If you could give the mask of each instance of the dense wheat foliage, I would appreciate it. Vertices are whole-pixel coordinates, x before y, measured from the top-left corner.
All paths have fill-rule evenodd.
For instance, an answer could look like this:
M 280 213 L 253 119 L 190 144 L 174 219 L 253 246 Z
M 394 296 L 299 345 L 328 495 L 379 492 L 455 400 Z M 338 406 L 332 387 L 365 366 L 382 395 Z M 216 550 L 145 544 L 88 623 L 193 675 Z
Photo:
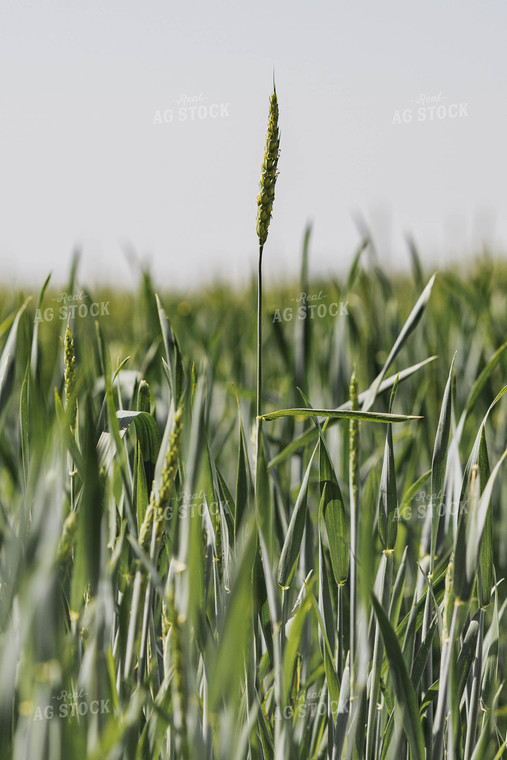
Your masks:
M 265 282 L 263 325 L 263 424 L 254 447 L 256 354 L 255 283 L 240 294 L 219 286 L 184 296 L 159 293 L 145 271 L 137 293 L 88 292 L 72 273 L 64 297 L 48 283 L 37 295 L 3 292 L 0 298 L 0 757 L 18 760 L 116 759 L 407 758 L 496 758 L 502 756 L 506 731 L 504 585 L 507 568 L 507 508 L 505 475 L 506 413 L 507 269 L 484 258 L 469 273 L 423 273 L 414 249 L 412 276 L 392 278 L 383 272 L 368 241 L 363 242 L 347 279 L 308 282 L 309 230 L 305 236 L 301 282 L 280 287 Z

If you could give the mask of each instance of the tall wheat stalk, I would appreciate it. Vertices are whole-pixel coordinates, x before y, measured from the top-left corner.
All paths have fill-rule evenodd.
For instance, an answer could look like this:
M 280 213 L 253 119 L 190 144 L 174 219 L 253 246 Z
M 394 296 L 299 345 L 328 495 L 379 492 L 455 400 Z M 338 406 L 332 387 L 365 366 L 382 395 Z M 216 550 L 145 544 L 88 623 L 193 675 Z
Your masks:
M 270 100 L 270 105 L 265 150 L 261 176 L 259 194 L 257 198 L 257 233 L 259 244 L 258 269 L 257 330 L 257 378 L 256 401 L 256 417 L 260 417 L 262 404 L 262 259 L 264 246 L 267 238 L 275 194 L 275 186 L 278 173 L 277 169 L 279 154 L 279 144 L 280 140 L 278 124 L 279 110 L 275 85 Z

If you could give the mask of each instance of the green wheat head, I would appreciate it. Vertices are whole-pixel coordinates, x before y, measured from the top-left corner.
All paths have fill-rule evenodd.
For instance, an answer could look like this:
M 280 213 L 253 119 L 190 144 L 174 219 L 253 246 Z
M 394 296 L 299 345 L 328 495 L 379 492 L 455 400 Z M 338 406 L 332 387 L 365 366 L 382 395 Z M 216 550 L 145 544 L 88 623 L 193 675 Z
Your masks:
M 64 379 L 67 411 L 69 415 L 70 427 L 73 434 L 75 433 L 77 413 L 76 384 L 76 362 L 73 336 L 69 326 L 67 326 L 65 335 L 64 350 L 64 358 L 65 372 Z
M 278 122 L 279 110 L 275 87 L 270 99 L 270 107 L 265 150 L 260 183 L 260 190 L 257 200 L 257 233 L 261 247 L 266 243 L 275 194 L 276 179 L 278 175 L 277 168 L 279 153 L 279 133 Z
M 162 472 L 160 487 L 157 494 L 152 488 L 150 501 L 140 532 L 140 544 L 145 550 L 149 551 L 152 529 L 155 522 L 157 535 L 157 545 L 160 540 L 163 532 L 164 520 L 164 510 L 170 500 L 178 466 L 178 460 L 182 430 L 182 407 L 175 412 L 174 427 L 171 434 L 168 448 Z

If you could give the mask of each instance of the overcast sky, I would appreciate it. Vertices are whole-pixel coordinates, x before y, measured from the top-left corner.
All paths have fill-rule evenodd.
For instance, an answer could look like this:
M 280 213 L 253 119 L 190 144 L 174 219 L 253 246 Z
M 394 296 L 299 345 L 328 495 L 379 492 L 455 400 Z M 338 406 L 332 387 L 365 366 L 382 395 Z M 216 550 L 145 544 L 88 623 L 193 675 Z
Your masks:
M 406 261 L 405 233 L 411 232 L 428 264 L 444 254 L 453 261 L 487 244 L 503 254 L 507 249 L 507 46 L 507 3 L 503 0 L 395 0 L 236 2 L 225 0 L 180 3 L 157 0 L 0 0 L 0 273 L 4 281 L 40 283 L 49 271 L 63 281 L 75 246 L 82 249 L 81 278 L 90 284 L 102 279 L 129 284 L 136 279 L 124 253 L 129 248 L 150 263 L 160 285 L 185 287 L 220 276 L 239 281 L 255 270 L 257 241 L 255 235 L 256 201 L 274 67 L 280 106 L 281 152 L 273 220 L 265 252 L 267 278 L 298 270 L 304 226 L 313 221 L 311 272 L 342 272 L 360 240 L 355 218 L 360 215 L 371 225 L 385 265 L 400 266 Z

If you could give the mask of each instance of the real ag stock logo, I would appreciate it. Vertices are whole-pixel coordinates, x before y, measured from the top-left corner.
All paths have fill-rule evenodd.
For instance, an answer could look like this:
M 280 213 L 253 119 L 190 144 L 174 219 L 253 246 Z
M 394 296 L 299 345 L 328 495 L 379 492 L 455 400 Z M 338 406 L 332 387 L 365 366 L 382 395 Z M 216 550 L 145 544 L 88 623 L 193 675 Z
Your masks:
M 57 305 L 44 308 L 37 308 L 35 314 L 35 323 L 57 319 L 63 320 L 79 318 L 83 319 L 89 315 L 93 318 L 101 316 L 110 316 L 109 306 L 111 301 L 93 302 L 87 302 L 84 291 L 73 294 L 69 294 L 63 291 L 55 298 L 51 300 Z
M 230 102 L 215 102 L 209 103 L 209 98 L 202 92 L 190 95 L 182 93 L 177 98 L 173 99 L 171 107 L 156 110 L 151 124 L 156 125 L 171 124 L 179 122 L 213 120 L 229 118 L 230 114 L 229 110 Z
M 348 316 L 348 301 L 341 301 L 328 303 L 324 301 L 328 296 L 321 290 L 318 294 L 309 294 L 303 291 L 290 301 L 296 305 L 283 308 L 276 308 L 273 313 L 272 322 L 285 322 L 295 320 L 315 319 L 316 318 L 322 319 L 328 316 L 335 318 L 339 316 Z
M 111 699 L 89 699 L 85 690 L 75 691 L 62 690 L 59 694 L 53 696 L 47 704 L 35 706 L 28 702 L 25 702 L 20 705 L 20 713 L 28 717 L 31 716 L 34 721 L 58 719 L 63 720 L 75 718 L 82 718 L 88 715 L 108 714 L 112 712 Z
M 392 125 L 410 124 L 416 122 L 429 122 L 447 120 L 458 120 L 468 117 L 468 102 L 445 102 L 450 100 L 440 92 L 437 94 L 429 95 L 422 93 L 415 99 L 410 101 L 411 105 L 404 108 L 395 110 L 391 121 Z

